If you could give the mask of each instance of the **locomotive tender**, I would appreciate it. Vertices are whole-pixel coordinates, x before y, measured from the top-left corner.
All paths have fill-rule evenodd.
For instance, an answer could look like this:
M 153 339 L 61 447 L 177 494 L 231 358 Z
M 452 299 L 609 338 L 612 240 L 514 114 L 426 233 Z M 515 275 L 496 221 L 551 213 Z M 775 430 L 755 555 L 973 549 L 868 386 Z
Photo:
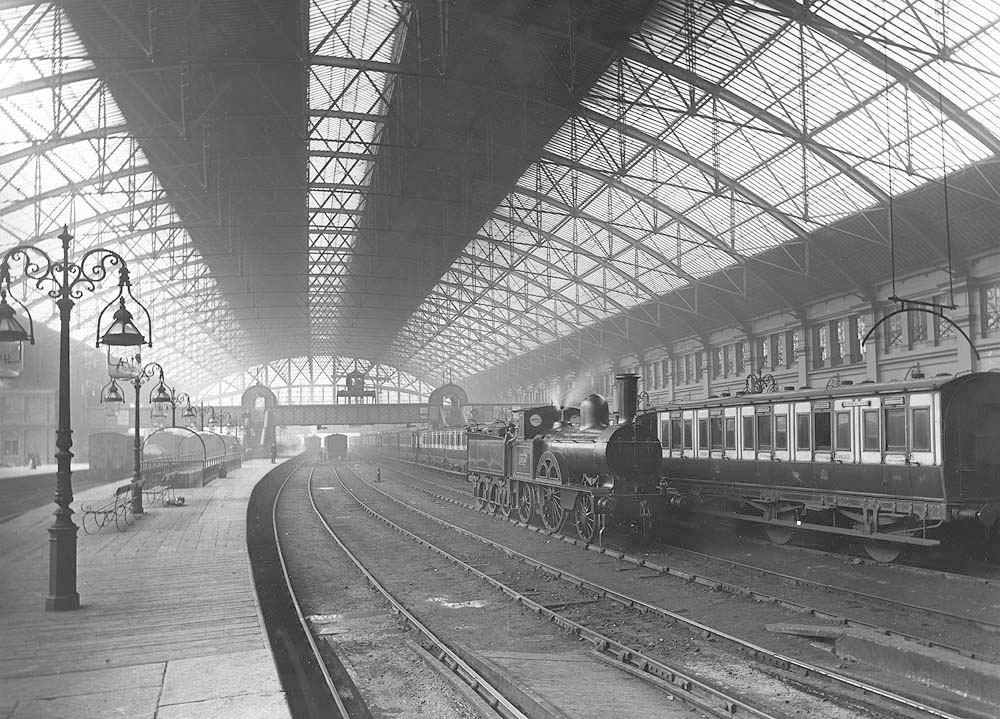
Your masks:
M 869 555 L 880 561 L 892 561 L 905 546 L 935 546 L 945 537 L 989 540 L 997 534 L 1000 505 L 1000 373 L 990 372 L 958 376 L 851 385 L 763 394 L 746 394 L 673 404 L 658 414 L 665 472 L 671 488 L 696 501 L 700 510 L 763 524 L 772 541 L 785 544 L 796 529 L 833 533 L 861 539 Z
M 660 484 L 661 447 L 654 429 L 636 420 L 638 376 L 629 374 L 617 376 L 618 424 L 612 424 L 606 399 L 594 393 L 583 400 L 579 409 L 562 409 L 546 406 L 518 410 L 515 423 L 468 430 L 467 472 L 480 508 L 508 516 L 516 511 L 518 519 L 526 524 L 537 511 L 546 530 L 560 531 L 570 513 L 580 539 L 589 542 L 600 536 L 610 523 L 626 523 L 639 532 L 649 532 L 655 516 L 663 510 L 668 499 Z

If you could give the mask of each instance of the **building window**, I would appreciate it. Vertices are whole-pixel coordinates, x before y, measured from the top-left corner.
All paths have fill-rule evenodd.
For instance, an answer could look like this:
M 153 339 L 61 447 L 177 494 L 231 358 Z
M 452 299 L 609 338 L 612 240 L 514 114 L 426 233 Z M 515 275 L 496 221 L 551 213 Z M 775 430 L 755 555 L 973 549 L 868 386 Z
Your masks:
M 694 355 L 689 354 L 684 357 L 685 371 L 685 381 L 689 383 L 693 382 L 695 374 L 694 369 Z
M 722 349 L 717 347 L 712 349 L 711 353 L 712 359 L 712 371 L 711 378 L 716 379 L 722 377 L 723 367 Z
M 942 316 L 936 314 L 934 318 L 934 338 L 936 343 L 940 343 L 943 340 L 952 338 L 955 333 L 955 327 L 949 322 L 945 321 Z M 932 300 L 935 304 L 940 305 L 951 304 L 946 296 L 942 295 L 937 295 Z M 946 312 L 946 310 L 939 310 L 941 313 Z
M 887 353 L 891 352 L 893 348 L 897 348 L 902 347 L 903 341 L 903 332 L 902 317 L 897 314 L 884 321 L 882 325 L 882 329 L 884 338 L 884 348 Z M 884 313 L 888 315 L 891 310 Z
M 926 342 L 928 338 L 927 315 L 922 312 L 907 312 L 907 317 L 909 340 L 909 345 L 911 349 L 918 344 Z
M 771 338 L 766 337 L 760 338 L 756 341 L 757 347 L 757 357 L 758 367 L 760 368 L 769 370 L 774 366 L 771 364 L 770 339 Z
M 862 342 L 868 330 L 868 322 L 864 316 L 855 315 L 850 318 L 850 363 L 857 363 L 864 362 L 867 347 Z
M 727 377 L 736 373 L 736 346 L 732 344 L 724 346 L 723 350 L 724 362 L 724 373 Z
M 826 322 L 812 327 L 812 368 L 817 369 L 822 368 L 826 365 L 827 355 L 829 344 L 829 331 Z
M 831 323 L 830 350 L 830 362 L 831 366 L 838 366 L 844 363 L 846 358 L 850 357 L 849 336 L 849 323 L 847 318 L 836 320 Z
M 800 358 L 804 353 L 804 348 L 803 331 L 800 329 L 786 331 L 786 338 L 788 345 L 788 362 L 787 366 L 791 367 L 797 364 Z
M 703 351 L 699 351 L 694 354 L 695 380 L 700 382 L 702 380 L 704 364 L 703 355 Z
M 786 336 L 782 333 L 771 336 L 772 346 L 773 351 L 772 355 L 773 357 L 772 368 L 776 369 L 780 367 L 785 367 L 789 366 L 787 360 L 788 355 L 787 350 Z
M 983 336 L 1000 331 L 1000 280 L 984 286 L 980 289 L 981 299 L 982 332 Z

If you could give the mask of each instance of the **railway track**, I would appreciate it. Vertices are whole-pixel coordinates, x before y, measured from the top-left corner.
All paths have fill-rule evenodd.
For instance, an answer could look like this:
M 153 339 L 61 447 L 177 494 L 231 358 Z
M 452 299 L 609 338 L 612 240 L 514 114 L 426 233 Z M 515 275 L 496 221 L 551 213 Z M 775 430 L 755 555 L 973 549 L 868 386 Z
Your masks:
M 1000 623 L 938 607 L 906 601 L 881 594 L 790 574 L 771 568 L 683 548 L 671 546 L 671 554 L 681 553 L 703 564 L 713 564 L 716 571 L 726 573 L 725 578 L 704 573 L 703 569 L 659 563 L 623 550 L 619 551 L 621 560 L 691 582 L 761 601 L 773 602 L 799 612 L 838 623 L 843 626 L 867 629 L 885 636 L 894 636 L 929 647 L 934 647 L 973 659 L 997 658 L 996 639 L 988 636 L 1000 633 Z M 962 625 L 974 632 L 969 641 L 979 647 L 970 649 L 934 638 L 935 628 L 926 629 L 923 635 L 862 619 L 826 608 L 806 605 L 775 594 L 773 590 L 751 589 L 755 585 L 760 587 L 764 578 L 790 583 L 795 588 L 807 587 L 826 593 L 832 593 L 936 618 L 951 623 Z M 439 483 L 404 471 L 405 476 L 430 484 L 457 496 L 474 500 L 473 495 L 464 489 Z M 474 504 L 415 485 L 409 485 L 414 489 L 441 500 L 454 502 L 470 510 L 479 509 Z M 570 536 L 553 534 L 564 542 L 579 545 L 591 551 L 602 552 L 602 546 L 589 544 Z M 936 633 L 942 636 L 951 636 L 946 626 Z M 546 531 L 531 525 L 532 531 Z M 984 632 L 988 635 L 975 636 Z
M 482 716 L 509 719 L 531 719 L 529 715 L 512 705 L 495 686 L 469 666 L 381 585 L 369 569 L 344 543 L 315 505 L 311 488 L 316 462 L 299 464 L 281 483 L 274 495 L 269 510 L 277 562 L 283 582 L 281 590 L 287 593 L 299 632 L 284 625 L 276 629 L 269 620 L 269 631 L 278 638 L 276 655 L 290 677 L 284 682 L 296 717 L 339 717 L 343 719 L 372 719 L 367 699 L 385 700 L 385 696 L 364 697 L 338 656 L 322 638 L 331 614 L 317 613 L 315 597 L 301 597 L 295 586 L 331 582 L 350 563 L 379 594 L 363 598 L 366 604 L 361 611 L 369 617 L 381 615 L 388 624 L 398 626 L 402 623 L 408 631 L 394 636 L 401 646 L 393 650 L 396 655 L 407 654 L 416 659 L 404 673 L 420 676 L 415 682 L 437 697 L 442 693 L 434 687 L 441 684 L 440 674 L 452 677 L 471 689 L 458 693 L 463 700 L 453 713 L 454 717 Z M 303 526 L 300 509 L 307 499 L 325 535 L 321 551 L 327 562 L 327 572 L 316 576 L 310 569 L 296 571 L 290 557 L 301 553 L 303 541 L 315 543 L 316 526 Z M 330 560 L 330 546 L 336 546 L 341 555 L 340 560 Z M 449 716 L 439 707 L 434 707 L 433 717 Z M 338 572 L 330 572 L 330 561 L 335 562 Z M 412 640 L 412 632 L 420 637 L 419 643 Z
M 662 606 L 626 594 L 611 586 L 594 582 L 581 576 L 571 574 L 561 568 L 545 563 L 493 540 L 429 514 L 389 494 L 383 489 L 368 485 L 374 491 L 412 512 L 468 537 L 493 547 L 509 556 L 514 556 L 527 564 L 577 587 L 585 588 L 596 596 L 611 599 L 624 606 L 683 625 L 703 635 L 721 639 L 760 659 L 780 668 L 797 672 L 802 676 L 822 677 L 829 682 L 862 695 L 875 696 L 895 707 L 894 711 L 914 713 L 921 716 L 952 717 L 960 716 L 946 708 L 933 706 L 921 700 L 913 699 L 845 674 L 784 655 L 671 611 Z M 612 556 L 619 558 L 620 554 L 612 552 Z

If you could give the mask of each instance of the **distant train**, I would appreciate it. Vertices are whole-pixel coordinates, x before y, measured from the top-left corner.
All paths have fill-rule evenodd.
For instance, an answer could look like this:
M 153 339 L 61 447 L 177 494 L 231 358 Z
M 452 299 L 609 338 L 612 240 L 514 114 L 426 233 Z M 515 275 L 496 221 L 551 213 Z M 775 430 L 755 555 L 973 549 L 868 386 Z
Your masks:
M 327 459 L 331 461 L 348 459 L 348 438 L 345 434 L 334 433 L 323 438 L 323 445 Z
M 319 455 L 321 444 L 321 437 L 314 435 L 309 435 L 304 437 L 303 438 L 303 451 Z
M 893 561 L 904 547 L 936 546 L 946 539 L 965 544 L 995 539 L 1000 509 L 1000 373 L 989 372 L 952 377 L 873 383 L 717 398 L 673 404 L 658 415 L 665 474 L 672 489 L 697 501 L 697 509 L 762 524 L 773 542 L 786 543 L 794 532 L 806 530 L 860 539 L 869 555 L 880 561 Z

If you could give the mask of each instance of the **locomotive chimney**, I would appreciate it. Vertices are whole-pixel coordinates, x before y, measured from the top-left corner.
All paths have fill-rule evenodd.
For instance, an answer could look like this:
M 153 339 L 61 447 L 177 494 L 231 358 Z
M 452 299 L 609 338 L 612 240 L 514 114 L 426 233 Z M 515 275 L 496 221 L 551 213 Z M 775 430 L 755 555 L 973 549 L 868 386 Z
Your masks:
M 638 409 L 638 375 L 629 373 L 616 375 L 616 410 L 621 422 L 629 422 L 633 420 L 637 413 Z

